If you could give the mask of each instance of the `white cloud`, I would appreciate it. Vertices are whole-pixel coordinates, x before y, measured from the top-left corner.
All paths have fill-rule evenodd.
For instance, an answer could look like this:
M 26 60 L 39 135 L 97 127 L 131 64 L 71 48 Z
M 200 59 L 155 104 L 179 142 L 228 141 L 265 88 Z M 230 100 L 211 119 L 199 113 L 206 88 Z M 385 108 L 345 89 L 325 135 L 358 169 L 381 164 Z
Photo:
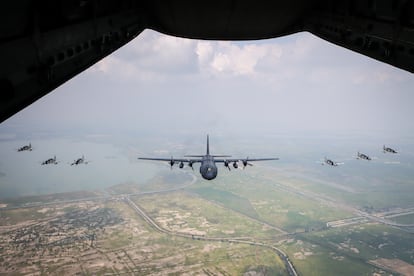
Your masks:
M 412 115 L 412 75 L 402 71 L 323 41 L 307 33 L 303 33 L 276 39 L 244 42 L 190 40 L 167 36 L 148 30 L 130 43 L 98 63 L 85 74 L 81 74 L 61 87 L 59 94 L 40 100 L 29 119 L 54 120 L 59 125 L 62 120 L 86 123 L 90 121 L 101 121 L 109 125 L 124 124 L 128 126 L 181 129 L 221 129 L 225 130 L 258 128 L 269 129 L 298 129 L 319 127 L 338 128 L 360 126 L 365 129 L 376 125 L 382 127 L 404 125 Z M 50 117 L 50 113 L 60 115 Z M 410 124 L 407 129 L 414 129 Z M 46 100 L 54 102 L 46 104 Z
M 144 80 L 147 79 L 153 81 L 156 76 L 164 76 L 194 74 L 213 74 L 217 77 L 224 75 L 236 75 L 252 76 L 267 70 L 273 71 L 281 56 L 283 51 L 282 47 L 274 43 L 265 44 L 247 43 L 238 43 L 226 41 L 200 41 L 173 37 L 160 34 L 153 31 L 147 30 L 123 49 L 99 62 L 92 71 L 114 76 L 123 79 L 128 78 Z
M 303 82 L 308 82 L 322 85 L 334 82 L 338 79 L 355 84 L 371 83 L 375 80 L 380 83 L 391 82 L 400 82 L 412 76 L 408 72 L 402 73 L 390 66 L 324 41 L 308 33 L 302 33 L 281 38 L 258 41 L 239 42 L 227 41 L 206 41 L 186 39 L 164 35 L 151 30 L 146 30 L 133 41 L 118 51 L 99 62 L 91 71 L 97 73 L 123 81 L 146 82 L 176 80 L 190 78 L 206 78 L 228 79 L 234 77 L 246 77 L 261 81 L 278 85 L 283 82 L 299 79 Z
M 203 66 L 207 66 L 211 59 L 214 54 L 213 44 L 212 42 L 204 41 L 198 41 L 197 43 L 196 52 L 198 56 L 198 61 L 200 66 L 205 67 Z
M 281 47 L 275 43 L 263 44 L 258 44 L 250 42 L 238 43 L 226 41 L 222 42 L 209 41 L 209 42 L 202 41 L 197 44 L 197 51 L 200 71 L 216 75 L 217 77 L 230 75 L 237 76 L 256 76 L 257 74 L 264 73 L 267 71 L 274 71 L 274 66 L 280 66 L 279 61 L 283 51 Z
M 250 75 L 255 73 L 255 67 L 259 59 L 265 56 L 266 52 L 266 46 L 258 46 L 254 44 L 249 44 L 241 46 L 235 44 L 230 42 L 218 42 L 216 47 L 214 55 L 210 63 L 212 69 L 220 73 L 224 72 L 228 72 L 237 75 Z
M 142 33 L 137 39 L 132 42 L 129 50 L 126 55 L 123 56 L 124 61 L 133 63 L 143 71 L 150 71 L 168 74 L 192 73 L 197 70 L 197 57 L 195 49 L 197 45 L 197 41 L 195 40 L 186 39 L 163 35 L 155 32 L 147 30 Z

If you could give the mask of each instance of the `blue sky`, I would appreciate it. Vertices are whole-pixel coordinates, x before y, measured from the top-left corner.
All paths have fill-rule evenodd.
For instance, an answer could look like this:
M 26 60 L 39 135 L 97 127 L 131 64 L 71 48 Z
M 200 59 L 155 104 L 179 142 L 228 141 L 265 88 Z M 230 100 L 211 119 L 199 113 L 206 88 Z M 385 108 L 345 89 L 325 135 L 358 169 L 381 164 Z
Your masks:
M 402 135 L 414 133 L 413 85 L 414 81 L 412 74 L 326 42 L 308 33 L 301 33 L 276 39 L 240 42 L 191 40 L 166 36 L 147 29 L 133 41 L 9 119 L 0 125 L 0 134 L 6 135 L 11 126 L 28 127 L 35 129 L 83 129 L 90 132 L 123 131 L 135 130 L 150 133 L 162 130 L 180 133 L 238 133 L 248 131 L 259 133 L 267 133 L 297 131 L 325 131 L 329 132 L 366 131 L 381 131 Z

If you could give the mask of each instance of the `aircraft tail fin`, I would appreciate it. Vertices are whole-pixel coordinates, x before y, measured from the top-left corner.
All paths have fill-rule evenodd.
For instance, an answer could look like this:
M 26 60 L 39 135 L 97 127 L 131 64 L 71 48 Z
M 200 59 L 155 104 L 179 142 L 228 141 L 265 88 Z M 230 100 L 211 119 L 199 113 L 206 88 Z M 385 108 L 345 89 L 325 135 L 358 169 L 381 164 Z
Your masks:
M 209 143 L 209 135 L 207 135 L 206 151 L 206 155 L 211 155 L 210 154 Z M 184 155 L 184 157 L 190 157 L 201 158 L 205 156 L 205 155 Z M 227 158 L 231 157 L 231 155 L 212 155 L 212 157 L 216 157 Z
M 209 135 L 207 135 L 207 149 L 206 154 L 209 155 L 210 154 L 209 147 Z

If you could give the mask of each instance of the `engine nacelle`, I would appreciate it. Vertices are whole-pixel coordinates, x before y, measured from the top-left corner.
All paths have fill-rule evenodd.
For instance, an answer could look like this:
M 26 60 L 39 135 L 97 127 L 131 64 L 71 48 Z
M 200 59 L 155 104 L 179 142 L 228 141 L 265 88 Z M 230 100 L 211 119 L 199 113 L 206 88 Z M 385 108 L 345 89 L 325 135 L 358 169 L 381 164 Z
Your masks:
M 238 163 L 236 162 L 235 163 L 234 161 L 233 166 L 236 170 L 238 167 Z
M 225 160 L 224 162 L 224 166 L 230 171 L 231 170 L 229 165 L 229 161 Z
M 179 167 L 181 170 L 184 166 L 184 163 L 182 162 L 180 162 Z

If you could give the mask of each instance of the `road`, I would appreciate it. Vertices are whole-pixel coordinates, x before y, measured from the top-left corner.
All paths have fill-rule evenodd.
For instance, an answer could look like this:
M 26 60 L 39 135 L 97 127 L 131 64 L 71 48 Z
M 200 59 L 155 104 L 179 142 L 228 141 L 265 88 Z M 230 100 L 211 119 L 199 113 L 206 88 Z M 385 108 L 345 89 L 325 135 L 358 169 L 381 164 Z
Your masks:
M 260 242 L 256 242 L 251 240 L 246 240 L 252 238 L 244 237 L 237 238 L 219 237 L 215 237 L 197 236 L 192 234 L 179 232 L 174 232 L 164 228 L 160 226 L 139 206 L 131 200 L 129 196 L 124 197 L 125 202 L 131 206 L 143 219 L 155 229 L 160 232 L 165 234 L 195 240 L 193 239 L 207 241 L 226 242 L 244 244 L 248 244 L 254 246 L 258 246 L 268 248 L 274 251 L 284 262 L 288 273 L 292 276 L 298 276 L 298 274 L 294 267 L 292 262 L 289 259 L 286 253 L 285 253 L 280 249 L 274 246 L 265 244 Z
M 281 181 L 277 183 L 274 182 L 274 179 L 268 178 L 274 187 L 280 190 L 291 193 L 306 198 L 323 203 L 325 205 L 337 208 L 353 213 L 358 216 L 351 218 L 357 220 L 360 216 L 370 221 L 372 221 L 399 228 L 406 231 L 408 227 L 409 228 L 414 227 L 414 224 L 405 224 L 397 223 L 388 219 L 386 219 L 386 215 L 380 217 L 380 216 L 362 211 L 350 205 L 343 202 L 339 202 L 337 199 L 330 197 L 326 195 L 318 194 L 314 192 L 307 190 L 296 188 L 289 185 L 285 184 Z M 414 211 L 411 207 L 407 209 L 400 209 L 400 212 L 393 211 L 392 216 L 403 215 Z M 362 220 L 361 220 L 361 222 L 367 222 Z M 328 223 L 334 223 L 333 221 Z M 343 225 L 349 225 L 348 223 Z
M 154 194 L 168 193 L 184 189 L 192 185 L 197 181 L 197 177 L 192 172 L 182 171 L 192 176 L 192 179 L 189 183 L 173 188 L 161 190 L 148 191 L 135 193 L 112 195 L 108 193 L 102 196 L 90 197 L 71 200 L 65 200 L 42 203 L 27 204 L 23 206 L 13 206 L 0 208 L 0 210 L 8 210 L 24 208 L 43 207 L 54 205 L 91 201 L 110 200 L 123 200 L 130 206 L 149 224 L 156 230 L 165 234 L 189 239 L 193 239 L 216 242 L 225 242 L 246 244 L 268 248 L 274 251 L 284 262 L 288 273 L 292 276 L 298 276 L 298 274 L 294 267 L 293 263 L 289 259 L 287 254 L 277 247 L 260 242 L 255 242 L 253 237 L 234 237 L 230 238 L 226 237 L 214 237 L 198 236 L 187 233 L 173 232 L 158 225 L 147 213 L 129 198 L 132 196 L 138 196 Z M 265 222 L 254 218 L 248 217 L 250 219 L 268 226 L 274 228 L 276 227 Z M 288 235 L 290 234 L 278 228 L 276 229 L 282 232 L 281 236 Z

